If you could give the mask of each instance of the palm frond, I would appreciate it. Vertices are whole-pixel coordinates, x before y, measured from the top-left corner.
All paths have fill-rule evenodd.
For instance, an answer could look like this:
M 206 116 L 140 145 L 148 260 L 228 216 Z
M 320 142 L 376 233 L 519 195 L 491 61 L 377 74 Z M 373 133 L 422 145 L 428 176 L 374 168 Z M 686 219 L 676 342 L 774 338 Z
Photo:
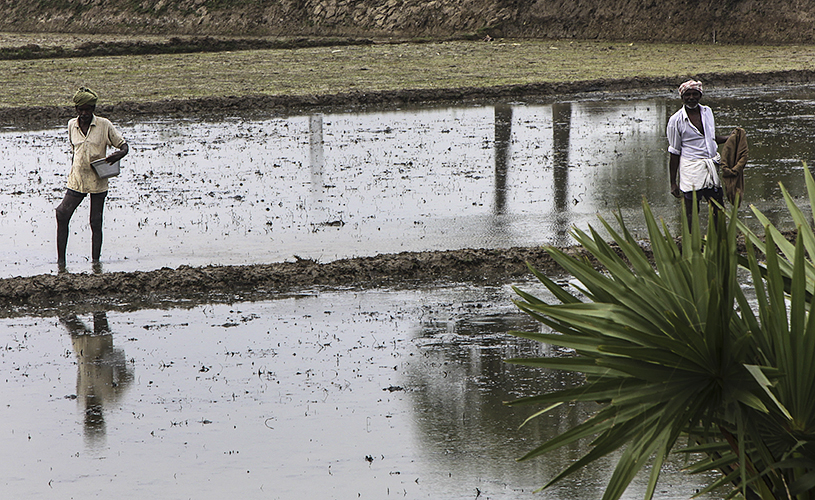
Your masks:
M 733 485 L 732 495 L 775 500 L 798 494 L 795 500 L 815 499 L 815 322 L 811 301 L 815 293 L 815 235 L 785 189 L 784 195 L 793 218 L 799 226 L 797 243 L 792 244 L 755 209 L 757 219 L 766 225 L 763 240 L 737 220 L 735 208 L 725 217 L 712 218 L 703 237 L 695 209 L 691 226 L 683 219 L 680 246 L 662 221 L 658 222 L 644 200 L 643 209 L 652 252 L 652 261 L 626 227 L 621 214 L 615 215 L 619 230 L 600 217 L 610 243 L 590 226 L 587 232 L 574 228 L 572 235 L 591 258 L 576 257 L 551 247 L 546 251 L 575 281 L 573 294 L 536 270 L 532 270 L 559 303 L 549 304 L 519 289 L 516 305 L 555 333 L 512 332 L 517 336 L 570 349 L 570 356 L 507 360 L 516 364 L 584 373 L 587 381 L 581 387 L 521 398 L 507 405 L 548 405 L 526 421 L 534 419 L 559 404 L 591 400 L 601 405 L 597 413 L 568 431 L 526 453 L 520 460 L 535 458 L 561 446 L 592 437 L 590 451 L 549 481 L 544 488 L 613 452 L 623 450 L 604 495 L 604 500 L 618 500 L 643 466 L 652 464 L 645 499 L 653 498 L 663 461 L 672 450 L 707 456 L 688 471 L 721 471 L 722 477 L 712 486 Z M 755 298 L 748 299 L 738 281 L 739 266 L 747 269 L 754 283 Z M 815 209 L 815 180 L 806 172 L 811 204 Z M 739 254 L 736 240 L 740 232 L 746 238 L 746 255 Z M 683 435 L 696 445 L 681 448 L 676 445 Z

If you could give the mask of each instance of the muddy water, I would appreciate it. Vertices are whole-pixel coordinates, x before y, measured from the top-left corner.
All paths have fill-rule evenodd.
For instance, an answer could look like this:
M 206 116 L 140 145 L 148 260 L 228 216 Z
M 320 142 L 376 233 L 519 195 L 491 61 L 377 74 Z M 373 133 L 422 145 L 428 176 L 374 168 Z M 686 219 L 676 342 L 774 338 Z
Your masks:
M 116 120 L 134 151 L 123 161 L 124 173 L 113 180 L 106 207 L 104 269 L 108 271 L 146 270 L 185 265 L 268 263 L 307 258 L 325 262 L 340 258 L 402 251 L 571 244 L 568 228 L 596 223 L 597 212 L 609 218 L 618 206 L 634 230 L 641 229 L 640 202 L 644 195 L 671 227 L 678 227 L 678 204 L 669 194 L 664 124 L 679 102 L 674 95 L 532 103 L 448 106 L 361 112 L 325 111 L 293 116 L 249 115 L 212 118 Z M 69 158 L 62 124 L 39 130 L 7 129 L 0 134 L 0 183 L 0 233 L 4 241 L 0 258 L 0 277 L 54 273 L 54 209 L 63 194 Z M 804 193 L 800 169 L 812 150 L 813 88 L 717 90 L 705 98 L 717 113 L 718 127 L 724 134 L 736 125 L 746 128 L 751 145 L 751 159 L 746 176 L 746 201 L 757 205 L 782 227 L 787 224 L 777 183 L 781 181 L 797 195 Z M 90 242 L 87 201 L 75 215 L 68 251 L 68 271 L 87 273 Z M 751 220 L 746 203 L 741 216 Z
M 560 354 L 506 335 L 509 330 L 538 328 L 513 309 L 508 288 L 449 284 L 430 289 L 308 290 L 274 300 L 152 309 L 105 306 L 0 318 L 0 366 L 5 403 L 0 408 L 1 491 L 13 498 L 117 497 L 122 498 L 389 498 L 597 498 L 611 473 L 609 460 L 540 495 L 531 493 L 584 451 L 576 447 L 521 465 L 513 459 L 592 410 L 573 406 L 517 430 L 532 409 L 504 407 L 502 401 L 580 382 L 571 377 L 504 364 L 504 357 Z M 664 123 L 677 104 L 672 96 L 637 97 L 359 112 L 327 111 L 299 116 L 230 116 L 213 119 L 122 120 L 120 127 L 133 146 L 123 174 L 113 181 L 106 214 L 105 271 L 146 270 L 166 266 L 271 262 L 301 257 L 327 261 L 342 257 L 411 250 L 567 244 L 570 225 L 584 226 L 619 206 L 634 230 L 641 228 L 639 202 L 643 194 L 673 228 L 678 223 L 679 207 L 667 191 Z M 68 158 L 61 126 L 0 132 L 3 189 L 0 193 L 0 276 L 53 273 L 53 208 L 62 196 Z M 747 174 L 747 197 L 785 228 L 777 181 L 802 196 L 801 163 L 812 152 L 812 88 L 723 91 L 708 96 L 722 130 L 738 125 L 747 129 L 753 154 Z M 76 215 L 69 247 L 69 271 L 89 272 L 86 205 Z M 708 481 L 668 472 L 658 490 L 659 499 L 687 498 Z M 645 486 L 638 481 L 626 498 L 637 498 Z
M 501 403 L 537 391 L 580 383 L 572 377 L 505 364 L 503 358 L 560 354 L 508 336 L 506 331 L 538 328 L 511 308 L 509 288 L 453 285 L 420 290 L 308 291 L 270 301 L 154 310 L 63 311 L 55 317 L 30 316 L 0 319 L 0 367 L 4 404 L 0 406 L 0 461 L 3 465 L 0 486 L 6 498 L 262 498 L 555 499 L 598 498 L 612 471 L 608 460 L 542 494 L 531 493 L 585 450 L 572 446 L 541 460 L 519 464 L 514 460 L 540 440 L 553 436 L 584 417 L 591 407 L 568 407 L 519 430 L 532 408 L 510 409 Z M 705 480 L 675 472 L 684 462 L 672 461 L 657 492 L 660 499 L 687 499 Z M 645 486 L 641 478 L 625 498 L 639 498 Z M 529 291 L 538 291 L 532 284 L 519 283 Z

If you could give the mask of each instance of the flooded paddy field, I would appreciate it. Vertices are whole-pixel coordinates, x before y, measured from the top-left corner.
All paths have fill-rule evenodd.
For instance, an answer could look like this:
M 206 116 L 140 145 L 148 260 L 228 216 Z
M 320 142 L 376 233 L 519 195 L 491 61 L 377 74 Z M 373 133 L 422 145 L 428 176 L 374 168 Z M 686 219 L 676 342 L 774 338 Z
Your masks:
M 0 463 L 4 464 L 0 488 L 8 498 L 260 498 L 557 499 L 598 498 L 612 471 L 609 459 L 545 492 L 532 493 L 586 450 L 572 446 L 539 460 L 517 464 L 515 458 L 584 417 L 591 407 L 568 407 L 519 429 L 532 408 L 508 408 L 501 403 L 533 392 L 580 383 L 575 377 L 506 364 L 503 358 L 560 354 L 506 334 L 512 330 L 536 330 L 539 326 L 513 309 L 509 287 L 450 284 L 415 289 L 307 290 L 265 301 L 189 305 L 156 309 L 108 308 L 80 309 L 63 308 L 51 314 L 0 318 L 0 369 L 4 403 L 0 408 Z M 686 499 L 707 480 L 680 473 L 684 458 L 670 462 L 658 489 L 659 499 Z M 644 490 L 647 477 L 634 484 L 625 498 L 638 498 Z M 532 283 L 518 282 L 525 290 L 541 293 Z
M 618 207 L 634 230 L 642 229 L 640 203 L 644 196 L 675 230 L 679 224 L 679 204 L 669 193 L 664 123 L 680 102 L 675 96 L 608 97 L 601 99 L 542 103 L 528 102 L 429 107 L 361 112 L 330 110 L 290 116 L 265 115 L 260 111 L 239 116 L 119 119 L 112 116 L 131 145 L 132 152 L 123 162 L 123 174 L 112 180 L 105 212 L 104 270 L 110 272 L 211 265 L 241 265 L 310 259 L 319 262 L 387 253 L 570 244 L 569 228 L 596 224 L 597 213 L 610 219 Z M 7 129 L 0 134 L 0 159 L 6 167 L 0 174 L 0 232 L 5 242 L 0 257 L 0 278 L 55 273 L 54 209 L 63 195 L 69 160 L 63 123 L 35 130 Z M 712 92 L 704 99 L 716 112 L 718 130 L 725 133 L 737 125 L 747 129 L 751 158 L 746 171 L 746 201 L 739 215 L 750 221 L 749 203 L 760 207 L 782 228 L 786 223 L 778 182 L 782 182 L 798 196 L 803 195 L 802 164 L 812 150 L 813 88 L 807 87 L 767 89 L 725 89 Z M 90 239 L 86 201 L 74 216 L 68 250 L 68 272 L 91 272 L 89 260 Z
M 531 493 L 586 450 L 572 447 L 526 464 L 514 459 L 593 409 L 573 406 L 519 429 L 531 409 L 505 407 L 502 402 L 550 388 L 580 383 L 580 379 L 506 364 L 503 358 L 562 354 L 508 335 L 508 331 L 540 328 L 513 308 L 511 284 L 540 293 L 523 270 L 523 261 L 540 259 L 540 245 L 571 246 L 570 227 L 585 228 L 619 209 L 632 230 L 644 234 L 640 205 L 643 195 L 675 231 L 681 208 L 669 192 L 664 124 L 680 102 L 674 95 L 605 96 L 592 98 L 359 110 L 324 109 L 289 115 L 257 112 L 172 118 L 111 116 L 133 147 L 107 198 L 102 268 L 91 266 L 87 201 L 74 216 L 68 250 L 68 273 L 56 274 L 53 209 L 62 197 L 69 159 L 63 123 L 2 130 L 0 209 L 0 283 L 38 288 L 97 280 L 105 293 L 75 291 L 71 300 L 0 306 L 0 366 L 5 402 L 0 408 L 0 463 L 4 464 L 0 491 L 12 498 L 222 498 L 231 494 L 245 498 L 597 498 L 611 474 L 612 459 L 540 494 Z M 802 167 L 812 152 L 815 88 L 716 89 L 704 100 L 714 108 L 720 134 L 738 125 L 747 129 L 751 158 L 746 173 L 746 201 L 738 216 L 755 225 L 747 205 L 756 204 L 780 229 L 791 229 L 778 181 L 806 206 Z M 679 458 L 670 464 L 657 491 L 660 499 L 688 498 L 710 480 L 677 472 L 684 464 Z M 206 292 L 255 271 L 263 292 L 254 295 L 251 276 L 241 294 Z M 288 265 L 288 273 L 268 279 L 273 264 Z M 646 485 L 637 481 L 625 498 L 638 498 Z M 128 294 L 147 275 L 151 286 Z M 161 300 L 162 289 L 178 294 Z

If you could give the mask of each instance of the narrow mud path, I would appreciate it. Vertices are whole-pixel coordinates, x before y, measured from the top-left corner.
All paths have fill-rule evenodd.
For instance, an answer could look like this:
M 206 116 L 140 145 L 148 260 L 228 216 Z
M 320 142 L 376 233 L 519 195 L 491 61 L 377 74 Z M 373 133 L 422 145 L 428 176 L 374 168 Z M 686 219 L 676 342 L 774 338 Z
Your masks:
M 194 300 L 200 301 L 219 296 L 262 297 L 316 286 L 339 287 L 400 286 L 438 281 L 470 281 L 498 283 L 529 274 L 527 262 L 548 275 L 558 274 L 560 268 L 542 248 L 513 248 L 509 249 L 472 249 L 426 252 L 409 252 L 345 259 L 324 263 L 308 260 L 260 265 L 163 268 L 151 271 L 86 274 L 65 273 L 0 279 L 0 302 L 8 307 L 23 306 L 49 306 L 68 303 L 79 304 L 87 302 L 155 302 Z
M 99 115 L 115 116 L 119 119 L 143 116 L 186 116 L 197 113 L 265 111 L 286 113 L 301 112 L 317 108 L 343 107 L 398 106 L 409 104 L 448 102 L 482 102 L 500 99 L 551 99 L 560 96 L 584 96 L 588 98 L 600 98 L 604 93 L 623 94 L 640 94 L 646 92 L 675 92 L 677 77 L 647 78 L 641 77 L 568 82 L 548 82 L 532 84 L 440 89 L 409 89 L 373 92 L 348 92 L 320 95 L 249 95 L 230 97 L 215 97 L 144 102 L 125 102 L 113 105 L 99 105 Z M 790 70 L 761 73 L 745 72 L 718 74 L 700 74 L 696 76 L 712 87 L 762 86 L 808 84 L 815 81 L 815 70 Z M 0 120 L 14 126 L 26 126 L 51 121 L 66 121 L 76 113 L 71 106 L 28 106 L 0 108 Z

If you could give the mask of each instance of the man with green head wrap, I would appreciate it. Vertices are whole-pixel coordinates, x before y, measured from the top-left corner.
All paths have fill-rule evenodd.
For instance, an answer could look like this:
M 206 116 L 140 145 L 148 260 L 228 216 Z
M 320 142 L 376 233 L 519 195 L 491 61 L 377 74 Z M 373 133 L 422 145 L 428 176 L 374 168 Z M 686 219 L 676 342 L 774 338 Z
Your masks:
M 97 264 L 101 256 L 102 236 L 102 218 L 105 198 L 108 191 L 108 178 L 101 179 L 91 167 L 91 162 L 104 158 L 110 164 L 117 162 L 129 152 L 129 147 L 120 133 L 109 120 L 94 115 L 98 97 L 97 92 L 81 86 L 72 99 L 78 116 L 69 121 L 68 126 L 69 141 L 72 148 L 72 166 L 68 178 L 66 193 L 60 205 L 56 209 L 58 266 L 63 267 L 66 262 L 66 250 L 69 231 L 69 222 L 74 212 L 86 195 L 90 194 L 91 204 L 90 224 L 92 232 L 92 261 Z M 107 154 L 108 147 L 116 148 L 115 153 Z
M 98 100 L 98 95 L 92 90 L 84 87 L 80 87 L 78 91 L 74 95 L 73 100 L 75 107 L 89 105 L 95 106 Z

